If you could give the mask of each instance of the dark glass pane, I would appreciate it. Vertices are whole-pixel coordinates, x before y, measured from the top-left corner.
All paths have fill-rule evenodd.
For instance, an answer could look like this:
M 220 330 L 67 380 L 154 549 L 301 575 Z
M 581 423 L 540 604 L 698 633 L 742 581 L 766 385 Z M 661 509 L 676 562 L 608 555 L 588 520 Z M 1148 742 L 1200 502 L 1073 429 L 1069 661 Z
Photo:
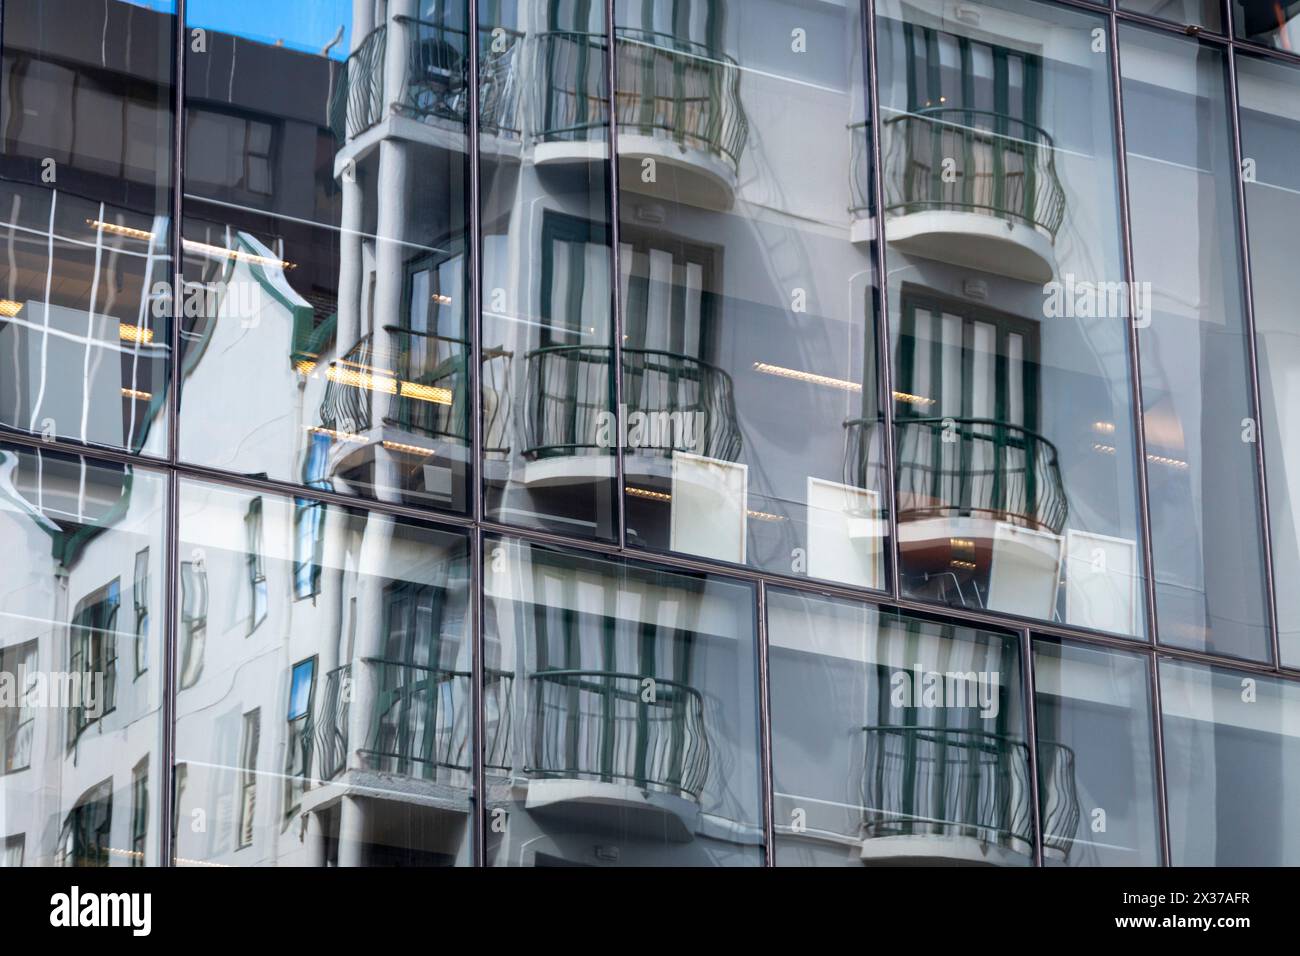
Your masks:
M 157 864 L 160 851 L 157 811 L 133 781 L 141 774 L 164 775 L 158 756 L 165 735 L 159 717 L 162 688 L 162 647 L 147 640 L 149 619 L 163 620 L 164 589 L 160 576 L 148 576 L 137 555 L 163 553 L 166 482 L 161 474 L 45 451 L 0 444 L 0 554 L 5 555 L 5 586 L 0 591 L 0 835 L 7 857 L 0 865 L 132 866 Z
M 411 0 L 386 6 L 340 0 L 287 0 L 259 7 L 195 0 L 187 4 L 186 175 L 184 363 L 181 456 L 195 463 L 395 502 L 467 511 L 470 398 L 465 234 L 468 37 L 465 0 Z
M 1232 9 L 1235 36 L 1285 51 L 1294 53 L 1300 43 L 1300 4 L 1292 0 L 1233 0 Z
M 419 866 L 470 864 L 473 696 L 468 610 L 468 555 L 466 537 L 380 514 L 343 509 L 307 499 L 262 495 L 186 480 L 181 485 L 180 545 L 182 597 L 179 627 L 176 761 L 186 783 L 177 798 L 176 865 Z M 261 588 L 249 575 L 250 557 L 242 520 L 254 503 L 263 523 L 263 552 L 252 556 L 265 573 Z M 307 595 L 296 591 L 304 565 L 316 587 Z M 265 619 L 250 633 L 249 621 L 259 607 Z
M 1110 63 L 1103 15 L 1018 0 L 995 0 L 948 17 L 938 0 L 918 4 L 885 3 L 878 14 L 886 230 L 892 343 L 899 562 L 903 590 L 916 598 L 1136 636 L 1144 632 L 1125 288 L 1119 230 Z
M 1127 25 L 1120 33 L 1136 292 L 1146 315 L 1139 322 L 1151 526 L 1160 642 L 1263 661 L 1270 657 L 1256 463 L 1257 430 L 1250 387 L 1237 228 L 1237 213 L 1224 55 L 1215 47 Z
M 935 623 L 863 605 L 773 590 L 768 598 L 776 859 L 783 865 L 1032 865 L 1035 844 L 1031 763 L 1023 710 L 1019 642 L 1013 637 L 967 627 Z M 1068 788 L 1061 789 L 1060 814 L 1077 813 Z
M 599 422 L 609 417 L 614 395 L 610 240 L 608 218 L 608 65 L 603 4 L 597 0 L 524 0 L 480 4 L 480 141 L 483 313 L 482 317 L 483 473 L 486 515 L 492 519 L 585 537 L 616 538 L 614 446 L 599 433 Z
M 1300 790 L 1296 772 L 1300 765 L 1300 684 L 1273 678 L 1163 659 L 1159 662 L 1164 739 L 1164 753 L 1172 865 L 1181 866 L 1295 866 L 1300 864 L 1300 828 L 1296 827 Z
M 92 5 L 79 0 L 10 0 L 3 5 L 3 57 L 0 72 L 0 322 L 0 427 L 158 455 L 167 454 L 166 408 L 170 333 L 173 18 L 168 1 L 144 5 L 116 0 Z
M 1119 9 L 1134 12 L 1184 25 L 1200 27 L 1213 32 L 1220 33 L 1224 32 L 1222 16 L 1221 0 L 1119 0 L 1118 5 Z
M 800 2 L 616 0 L 618 147 L 620 170 L 620 287 L 623 316 L 623 415 L 611 430 L 623 452 L 628 540 L 633 544 L 874 588 L 886 587 L 883 452 L 877 375 L 875 249 L 861 13 L 857 5 L 812 5 Z
M 1296 302 L 1300 300 L 1300 273 L 1295 264 L 1296 223 L 1300 221 L 1300 88 L 1300 72 L 1293 66 L 1240 55 L 1237 59 L 1240 118 L 1259 373 L 1262 405 L 1261 415 L 1267 472 L 1281 662 L 1287 666 L 1300 667 L 1300 590 L 1290 583 L 1300 579 L 1300 460 L 1300 396 L 1293 386 L 1300 368 L 1300 340 L 1296 335 Z
M 1034 670 L 1040 811 L 1045 865 L 1096 866 L 1158 865 L 1161 857 L 1156 801 L 1155 753 L 1148 660 L 1144 656 L 1043 639 L 1034 642 Z
M 552 550 L 515 540 L 485 541 L 485 733 L 487 860 L 497 866 L 726 866 L 762 864 L 763 852 L 753 588 L 718 577 L 672 572 Z

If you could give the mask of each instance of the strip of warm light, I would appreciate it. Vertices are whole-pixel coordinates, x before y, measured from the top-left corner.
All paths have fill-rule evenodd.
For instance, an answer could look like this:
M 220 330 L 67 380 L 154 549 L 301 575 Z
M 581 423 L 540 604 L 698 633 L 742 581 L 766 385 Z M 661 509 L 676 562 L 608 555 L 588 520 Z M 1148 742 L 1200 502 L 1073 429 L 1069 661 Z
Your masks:
M 121 387 L 121 394 L 125 397 L 143 401 L 149 401 L 153 397 L 152 393 L 126 387 Z
M 450 389 L 432 386 L 406 381 L 401 381 L 400 386 L 400 396 L 450 406 L 453 400 L 453 394 Z
M 126 323 L 119 323 L 119 337 L 122 341 L 152 344 L 154 337 L 154 330 Z
M 899 391 L 894 391 L 893 396 L 896 401 L 914 405 L 928 406 L 935 404 L 935 399 L 903 392 Z
M 453 402 L 453 392 L 449 389 L 407 381 L 403 381 L 384 375 L 377 375 L 370 371 L 334 364 L 327 370 L 326 376 L 329 380 L 348 387 L 365 389 L 391 395 L 398 394 L 405 398 L 451 406 Z
M 153 241 L 154 233 L 150 231 L 139 229 L 93 219 L 87 219 L 86 223 L 93 228 L 103 232 L 143 241 Z
M 294 365 L 296 369 L 302 376 L 310 375 L 318 365 L 315 361 L 305 360 L 301 360 Z
M 672 501 L 672 494 L 628 485 L 625 489 L 627 494 L 635 497 L 667 503 Z M 750 509 L 746 511 L 749 517 L 763 521 L 782 521 L 786 520 L 785 516 Z
M 951 567 L 967 570 L 977 570 L 977 563 L 968 561 L 955 559 L 949 562 Z
M 183 241 L 184 251 L 205 255 L 216 258 L 227 258 L 257 265 L 276 266 L 284 270 L 293 270 L 298 264 L 285 260 L 279 260 L 272 257 L 262 256 L 236 249 L 232 249 L 187 239 Z
M 309 431 L 319 434 L 325 435 L 335 440 L 340 441 L 361 444 L 367 444 L 369 440 L 360 434 L 339 431 L 322 426 L 303 426 Z
M 1183 460 L 1173 458 L 1154 454 L 1147 454 L 1147 460 L 1150 462 L 1163 465 L 1180 470 L 1184 470 L 1189 468 L 1189 463 Z
M 1111 422 L 1097 421 L 1092 424 L 1093 430 L 1101 434 L 1111 435 L 1115 433 L 1116 429 L 1115 424 Z
M 838 388 L 849 391 L 861 392 L 862 384 L 805 371 L 778 366 L 763 362 L 754 362 L 753 367 L 756 371 L 804 382 Z
M 0 316 L 9 317 L 9 318 L 16 317 L 23 307 L 23 303 L 14 300 L 0 299 Z
M 451 304 L 453 301 L 452 297 L 444 294 L 436 293 L 431 296 L 432 300 L 441 304 Z
M 1096 451 L 1105 454 L 1113 455 L 1116 454 L 1116 448 L 1111 445 L 1099 443 L 1094 443 L 1092 448 Z
M 384 448 L 394 451 L 403 452 L 425 456 L 433 456 L 437 453 L 434 449 L 390 440 L 383 440 L 382 444 Z

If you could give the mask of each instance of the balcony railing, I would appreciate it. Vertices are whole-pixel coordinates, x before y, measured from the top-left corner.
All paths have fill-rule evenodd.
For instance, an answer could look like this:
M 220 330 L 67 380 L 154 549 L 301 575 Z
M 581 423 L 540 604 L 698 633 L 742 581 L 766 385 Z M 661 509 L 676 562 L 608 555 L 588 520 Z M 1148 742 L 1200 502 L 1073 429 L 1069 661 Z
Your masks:
M 1068 505 L 1054 445 L 1038 433 L 988 418 L 904 418 L 894 422 L 895 486 L 898 518 L 982 516 L 1028 528 L 1061 533 L 1068 517 Z M 858 487 L 874 487 L 878 456 L 871 451 L 880 422 L 866 419 L 847 420 L 845 482 Z
M 341 435 L 348 435 L 367 431 L 371 426 L 372 395 L 377 385 L 377 375 L 374 363 L 373 337 L 368 334 L 360 339 L 340 358 L 331 363 L 326 373 L 327 381 L 320 409 L 320 417 L 322 426 Z
M 1055 147 L 1048 133 L 1036 126 L 1002 114 L 965 108 L 931 108 L 892 117 L 884 122 L 884 178 L 886 211 L 897 215 L 936 210 L 978 213 L 1035 227 L 1054 239 L 1064 219 L 1065 196 L 1055 168 Z M 854 187 L 866 177 L 865 170 L 853 169 Z
M 616 119 L 619 132 L 662 136 L 683 147 L 702 151 L 724 159 L 735 171 L 748 136 L 748 122 L 739 96 L 740 70 L 732 57 L 666 34 L 619 28 L 617 35 Z M 605 68 L 606 39 L 602 34 L 554 31 L 537 35 L 533 130 L 542 141 L 583 141 L 608 135 Z
M 385 325 L 384 329 L 395 350 L 395 364 L 400 383 L 384 421 L 405 431 L 430 437 L 467 441 L 469 437 L 469 413 L 467 372 L 470 343 L 466 340 Z
M 731 378 L 724 370 L 695 358 L 658 350 L 623 349 L 623 395 L 630 441 L 636 443 L 635 453 L 670 455 L 674 449 L 728 461 L 738 460 L 741 449 Z M 618 428 L 609 426 L 613 400 L 613 348 L 598 346 L 555 346 L 535 350 L 526 356 L 526 403 L 523 412 L 523 454 L 530 458 L 568 456 L 590 451 L 609 453 L 618 439 Z M 645 417 L 646 429 L 638 442 L 630 416 L 638 411 Z
M 1020 740 L 979 730 L 908 726 L 864 726 L 866 752 L 862 791 L 865 838 L 924 835 L 970 837 L 1028 855 L 1035 844 L 1028 744 Z M 1042 832 L 1054 835 L 1045 843 L 1064 857 L 1069 851 L 1079 816 L 1072 750 L 1062 745 L 1040 741 L 1039 753 L 1049 769 L 1040 775 L 1045 787 Z
M 704 722 L 704 702 L 699 691 L 678 682 L 628 673 L 562 669 L 537 671 L 531 677 L 529 712 L 527 772 L 542 778 L 573 778 L 626 785 L 698 799 L 707 781 L 711 754 Z
M 463 124 L 468 120 L 468 31 L 441 23 L 400 16 L 393 18 L 395 27 L 406 32 L 407 65 L 405 90 L 392 103 L 395 110 L 418 119 L 439 118 Z M 346 63 L 330 105 L 331 128 L 340 142 L 363 132 L 385 119 L 385 78 L 387 25 L 381 25 L 365 38 Z M 506 49 L 493 51 L 492 46 L 498 42 L 490 28 L 479 29 L 480 56 L 480 130 L 501 135 L 518 135 L 518 85 L 516 65 L 520 34 L 511 30 L 505 32 Z
M 352 695 L 351 665 L 347 664 L 328 672 L 325 676 L 320 714 L 316 727 L 316 746 L 319 757 L 318 772 L 321 780 L 331 780 L 346 768 L 349 718 Z

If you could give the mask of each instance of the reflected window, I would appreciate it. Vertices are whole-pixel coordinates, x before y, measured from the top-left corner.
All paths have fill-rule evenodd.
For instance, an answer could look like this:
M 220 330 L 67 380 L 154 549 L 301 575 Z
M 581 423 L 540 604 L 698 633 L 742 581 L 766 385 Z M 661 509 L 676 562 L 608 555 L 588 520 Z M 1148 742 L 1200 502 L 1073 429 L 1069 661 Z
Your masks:
M 1019 647 L 1015 637 L 917 619 L 858 604 L 773 590 L 768 597 L 772 713 L 773 809 L 777 865 L 838 866 L 983 863 L 997 865 L 1032 865 L 1035 845 L 1031 765 L 1023 712 Z M 1058 812 L 1073 814 L 1078 808 L 1067 799 Z
M 249 620 L 248 629 L 250 634 L 265 618 L 267 613 L 268 597 L 264 553 L 262 509 L 262 498 L 255 498 L 250 502 L 244 518 L 246 541 L 246 558 L 249 592 Z
M 32 756 L 31 752 L 36 722 L 35 712 L 32 704 L 36 703 L 33 692 L 41 678 L 37 669 L 39 641 L 33 640 L 22 644 L 0 648 L 0 680 L 8 684 L 15 697 L 0 708 L 0 776 L 30 768 Z
M 70 728 L 69 747 L 73 747 L 84 731 L 114 709 L 116 701 L 117 639 L 116 625 L 120 601 L 120 583 L 115 580 L 80 601 L 74 613 L 70 635 L 69 674 L 81 676 L 83 694 L 69 711 Z
M 148 669 L 150 617 L 149 613 L 150 589 L 149 564 L 149 551 L 146 547 L 136 554 L 132 587 L 132 597 L 134 616 L 134 652 L 135 678 L 141 676 Z
M 149 795 L 148 780 L 149 760 L 147 756 L 132 770 L 131 791 L 131 810 L 130 853 L 131 866 L 140 867 L 146 864 L 146 848 L 148 833 L 149 809 Z
M 1045 866 L 1153 866 L 1161 863 L 1149 668 L 1147 658 L 1133 654 L 1044 639 L 1033 642 L 1040 813 Z
M 177 700 L 176 751 L 178 776 L 185 767 L 185 790 L 175 848 L 178 865 L 423 866 L 471 864 L 473 687 L 468 619 L 468 550 L 466 537 L 413 521 L 301 499 L 182 480 L 179 554 L 202 553 L 211 608 L 203 665 Z M 262 554 L 266 601 L 264 622 L 249 634 L 247 544 L 238 522 L 258 500 L 265 542 L 286 542 L 282 551 L 270 546 Z M 288 547 L 305 504 L 319 517 L 320 556 L 314 600 L 295 600 L 294 584 L 302 571 Z M 212 823 L 195 832 L 185 822 L 199 810 Z
M 1300 735 L 1297 731 L 1297 716 L 1300 712 L 1300 685 L 1275 678 L 1163 659 L 1159 663 L 1164 742 L 1164 754 L 1172 864 L 1178 866 L 1293 866 L 1300 862 L 1300 822 L 1297 818 L 1297 769 L 1300 765 Z
M 55 859 L 56 865 L 66 867 L 104 867 L 110 865 L 113 794 L 111 778 L 103 781 L 82 795 L 64 819 L 58 841 Z
M 677 573 L 591 558 L 508 540 L 490 540 L 484 545 L 491 570 L 485 583 L 486 709 L 485 763 L 488 776 L 488 860 L 494 866 L 760 865 L 764 855 L 758 784 L 757 690 L 752 587 L 709 576 Z
M 893 442 L 900 579 L 905 594 L 923 600 L 1135 636 L 1143 631 L 1137 488 L 1128 366 L 1128 298 L 1124 290 L 1108 57 L 1094 53 L 1090 36 L 1107 28 L 1104 16 L 1020 0 L 995 0 L 954 21 L 934 3 L 904 4 L 890 1 L 877 8 L 882 148 L 894 392 Z

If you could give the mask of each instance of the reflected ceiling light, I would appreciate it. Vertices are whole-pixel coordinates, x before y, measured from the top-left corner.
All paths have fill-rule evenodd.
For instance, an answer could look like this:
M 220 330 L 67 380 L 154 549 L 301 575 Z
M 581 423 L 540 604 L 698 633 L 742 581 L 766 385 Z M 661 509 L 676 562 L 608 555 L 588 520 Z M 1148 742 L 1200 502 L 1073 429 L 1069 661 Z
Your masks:
M 391 395 L 400 394 L 402 397 L 449 406 L 453 403 L 453 392 L 449 389 L 407 381 L 403 381 L 356 367 L 341 366 L 336 364 L 327 369 L 326 376 L 328 380 L 347 387 L 365 389 Z
M 16 317 L 23 307 L 23 303 L 14 300 L 0 299 L 0 316 L 9 317 L 9 318 Z
M 672 501 L 672 494 L 634 486 L 625 486 L 626 494 L 639 498 L 667 503 Z M 749 509 L 745 512 L 751 518 L 762 521 L 783 521 L 787 518 L 782 515 Z
M 1093 443 L 1093 450 L 1105 454 L 1112 455 L 1116 454 L 1116 448 L 1112 445 L 1100 443 Z
M 313 372 L 317 365 L 316 361 L 306 360 L 301 360 L 296 363 L 295 368 L 298 373 L 305 376 L 309 375 Z
M 1151 463 L 1159 464 L 1179 470 L 1185 470 L 1189 468 L 1189 463 L 1183 460 L 1155 454 L 1147 454 L 1146 459 Z
M 382 441 L 383 447 L 390 450 L 409 453 L 430 457 L 436 455 L 436 450 L 429 448 L 386 439 Z
M 893 391 L 893 396 L 896 401 L 914 405 L 927 406 L 935 404 L 935 399 L 899 391 Z
M 144 344 L 152 344 L 155 330 L 127 323 L 119 323 L 119 340 Z
M 850 381 L 800 370 L 783 367 L 763 362 L 755 362 L 752 367 L 757 371 L 777 376 L 814 384 L 824 385 L 850 391 L 860 392 L 862 388 L 861 384 Z
M 93 219 L 86 219 L 87 225 L 102 232 L 143 241 L 152 241 L 155 234 L 151 231 L 139 229 Z
M 431 296 L 432 300 L 441 304 L 451 304 L 453 301 L 452 296 L 436 293 Z
M 1114 434 L 1116 430 L 1116 426 L 1113 422 L 1097 421 L 1092 424 L 1093 430 L 1101 434 L 1110 435 Z
M 121 387 L 121 396 L 143 401 L 149 401 L 153 397 L 152 393 L 127 387 Z
M 302 426 L 308 431 L 315 433 L 324 435 L 338 441 L 362 444 L 367 444 L 368 440 L 363 436 L 359 434 L 340 431 L 323 426 Z
M 227 258 L 256 265 L 271 266 L 277 266 L 283 270 L 291 270 L 297 268 L 297 264 L 286 260 L 280 260 L 273 257 L 263 256 L 236 249 L 232 249 L 187 239 L 183 243 L 184 251 L 215 258 Z

